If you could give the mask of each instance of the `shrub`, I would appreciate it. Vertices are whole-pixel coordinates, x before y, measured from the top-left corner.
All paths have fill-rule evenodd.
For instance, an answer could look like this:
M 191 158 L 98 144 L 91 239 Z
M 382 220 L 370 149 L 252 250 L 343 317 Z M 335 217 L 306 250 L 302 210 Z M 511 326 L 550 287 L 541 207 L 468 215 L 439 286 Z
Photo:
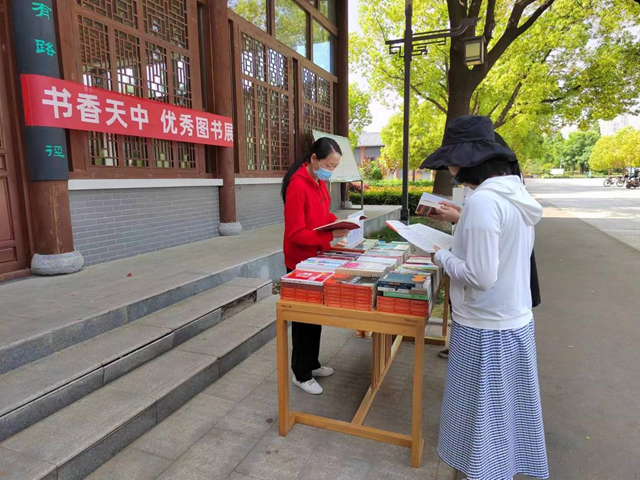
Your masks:
M 368 183 L 373 187 L 402 187 L 402 179 L 393 180 L 371 181 Z M 434 184 L 434 182 L 426 180 L 421 180 L 413 181 L 409 180 L 409 187 L 432 187 Z
M 402 205 L 402 186 L 382 187 L 372 187 L 365 190 L 364 199 L 364 204 L 369 205 Z M 432 192 L 432 187 L 409 186 L 409 211 L 414 212 L 418 205 L 423 192 Z M 353 204 L 361 204 L 361 192 L 350 192 L 349 199 Z
M 370 181 L 382 181 L 383 179 L 383 174 L 380 168 L 376 166 L 374 166 L 371 170 L 369 177 Z

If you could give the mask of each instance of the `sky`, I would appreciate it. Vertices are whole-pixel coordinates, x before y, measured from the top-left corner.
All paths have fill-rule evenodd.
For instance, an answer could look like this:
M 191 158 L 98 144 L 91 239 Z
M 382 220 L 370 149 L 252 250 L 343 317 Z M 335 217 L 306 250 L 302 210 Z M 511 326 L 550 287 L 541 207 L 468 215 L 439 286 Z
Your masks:
M 372 123 L 363 130 L 366 132 L 380 132 L 382 128 L 386 125 L 393 114 L 399 110 L 390 109 L 376 101 L 373 101 L 370 105 L 370 109 L 372 116 Z M 349 31 L 360 33 L 362 32 L 358 24 L 358 6 L 359 0 L 349 0 Z M 368 90 L 368 82 L 361 76 L 351 75 L 350 81 L 358 84 L 363 90 Z

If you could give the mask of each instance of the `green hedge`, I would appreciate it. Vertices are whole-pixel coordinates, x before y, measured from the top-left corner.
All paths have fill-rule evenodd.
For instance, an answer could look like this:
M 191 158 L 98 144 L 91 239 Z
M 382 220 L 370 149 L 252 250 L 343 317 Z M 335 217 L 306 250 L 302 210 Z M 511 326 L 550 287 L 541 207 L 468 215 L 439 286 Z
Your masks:
M 393 180 L 371 181 L 367 182 L 370 186 L 375 187 L 383 187 L 387 188 L 400 187 L 402 186 L 402 180 L 398 179 L 399 180 Z M 435 183 L 432 181 L 423 180 L 411 181 L 410 179 L 409 184 L 410 188 L 413 187 L 432 187 Z
M 365 191 L 364 204 L 369 205 L 402 205 L 402 198 L 401 191 L 386 189 L 382 191 Z M 410 212 L 415 212 L 423 192 L 409 192 L 409 208 Z M 349 197 L 350 201 L 355 205 L 359 205 L 361 202 L 361 192 L 350 192 Z

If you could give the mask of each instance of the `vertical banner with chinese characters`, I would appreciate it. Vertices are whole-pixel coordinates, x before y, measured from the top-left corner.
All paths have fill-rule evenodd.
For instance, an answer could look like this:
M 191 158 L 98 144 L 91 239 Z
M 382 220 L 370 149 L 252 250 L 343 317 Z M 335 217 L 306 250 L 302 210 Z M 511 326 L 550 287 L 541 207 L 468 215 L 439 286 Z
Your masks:
M 26 126 L 55 126 L 66 129 L 103 132 L 118 135 L 127 135 L 229 147 L 233 147 L 233 127 L 231 118 L 171 105 L 156 101 L 126 95 L 59 79 L 37 75 L 22 75 L 21 79 Z
M 12 20 L 18 68 L 20 74 L 33 74 L 59 78 L 59 56 L 57 44 L 53 4 L 51 0 L 30 1 L 26 0 L 12 0 Z M 69 176 L 69 162 L 67 156 L 67 146 L 66 133 L 62 128 L 37 126 L 27 126 L 25 130 L 25 142 L 30 179 L 34 181 L 53 180 L 67 180 Z

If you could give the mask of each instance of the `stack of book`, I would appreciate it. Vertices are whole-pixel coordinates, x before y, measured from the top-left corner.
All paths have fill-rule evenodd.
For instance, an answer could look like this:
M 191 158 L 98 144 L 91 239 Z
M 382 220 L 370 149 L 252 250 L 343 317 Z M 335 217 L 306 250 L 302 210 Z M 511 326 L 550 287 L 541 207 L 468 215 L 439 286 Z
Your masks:
M 397 259 L 399 264 L 404 263 L 408 258 L 410 250 L 409 244 L 404 242 L 393 242 L 389 243 L 381 242 L 375 247 L 366 252 L 368 256 L 385 257 Z
M 410 256 L 406 263 L 400 266 L 397 270 L 398 273 L 412 273 L 410 274 L 418 273 L 431 276 L 432 295 L 436 297 L 442 278 L 442 271 L 438 266 L 434 264 L 430 257 Z
M 337 274 L 367 277 L 373 277 L 380 278 L 386 275 L 391 269 L 390 265 L 382 263 L 368 262 L 358 261 L 347 263 L 335 270 Z
M 320 304 L 324 304 L 324 284 L 335 275 L 331 272 L 320 272 L 296 270 L 281 278 L 281 298 L 284 300 Z
M 375 239 L 365 239 L 358 244 L 348 247 L 346 241 L 340 242 L 333 247 L 332 246 L 332 250 L 349 251 L 355 251 L 360 253 L 364 253 L 378 245 L 379 241 Z
M 397 268 L 399 264 L 398 259 L 393 257 L 385 256 L 375 256 L 366 254 L 361 256 L 357 260 L 358 262 L 375 263 L 380 263 L 388 266 L 393 269 Z
M 362 254 L 361 252 L 337 251 L 329 250 L 318 256 L 321 258 L 325 258 L 339 261 L 348 262 L 357 261 Z
M 376 240 L 367 240 L 352 249 L 335 247 L 317 256 L 300 263 L 295 271 L 282 278 L 281 296 L 283 300 L 322 304 L 332 307 L 368 311 L 375 309 L 379 311 L 406 315 L 427 316 L 431 313 L 441 280 L 441 270 L 434 264 L 431 256 L 410 255 L 411 247 L 407 242 L 380 242 Z
M 425 275 L 421 273 L 411 274 L 393 272 L 387 275 L 378 281 L 378 288 L 377 309 L 382 312 L 404 314 L 420 316 L 428 316 L 431 311 L 432 286 L 431 275 Z
M 325 305 L 333 307 L 351 309 L 363 311 L 372 311 L 374 307 L 377 293 L 377 279 L 370 277 L 355 277 L 347 275 L 335 274 L 325 285 Z
M 296 270 L 319 272 L 334 272 L 340 267 L 349 261 L 344 259 L 339 259 L 324 257 L 314 257 L 306 260 L 300 263 L 296 266 Z

